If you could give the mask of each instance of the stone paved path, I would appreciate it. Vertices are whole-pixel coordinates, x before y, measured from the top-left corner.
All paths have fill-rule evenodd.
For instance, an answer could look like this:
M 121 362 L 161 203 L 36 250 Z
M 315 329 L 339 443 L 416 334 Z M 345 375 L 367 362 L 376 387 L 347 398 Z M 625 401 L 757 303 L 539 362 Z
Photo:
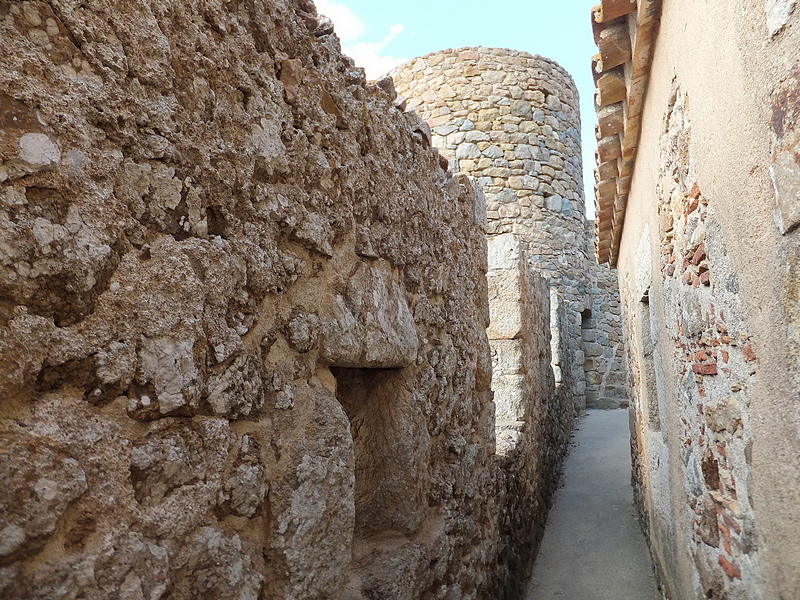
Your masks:
M 592 410 L 579 422 L 573 447 L 566 461 L 562 488 L 557 493 L 526 596 L 527 600 L 657 600 L 661 597 L 657 590 L 646 542 L 637 522 L 630 479 L 630 463 L 628 410 Z

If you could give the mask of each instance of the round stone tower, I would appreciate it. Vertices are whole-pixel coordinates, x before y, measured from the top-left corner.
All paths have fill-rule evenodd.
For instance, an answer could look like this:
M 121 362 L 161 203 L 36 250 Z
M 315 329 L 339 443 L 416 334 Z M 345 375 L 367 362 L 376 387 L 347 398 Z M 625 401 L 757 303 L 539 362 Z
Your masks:
M 591 306 L 588 257 L 594 254 L 586 233 L 582 169 L 578 93 L 572 77 L 554 61 L 514 50 L 476 47 L 441 51 L 417 58 L 396 69 L 392 74 L 396 90 L 431 127 L 433 144 L 449 162 L 451 169 L 471 176 L 483 189 L 487 199 L 488 235 L 514 232 L 527 247 L 533 266 L 549 280 L 567 314 L 567 330 L 559 335 L 568 344 L 574 392 L 582 398 L 584 387 L 581 318 Z

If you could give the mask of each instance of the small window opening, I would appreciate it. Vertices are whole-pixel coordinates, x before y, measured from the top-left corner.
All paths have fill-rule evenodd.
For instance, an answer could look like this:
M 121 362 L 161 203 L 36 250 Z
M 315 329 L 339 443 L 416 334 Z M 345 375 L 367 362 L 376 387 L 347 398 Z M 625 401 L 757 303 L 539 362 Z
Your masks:
M 552 287 L 550 289 L 550 320 L 551 342 L 551 365 L 554 375 L 556 387 L 560 387 L 563 383 L 562 362 L 563 353 L 565 349 L 562 343 L 562 331 L 561 314 L 562 302 L 557 290 Z
M 646 420 L 650 429 L 654 431 L 661 431 L 661 424 L 659 408 L 658 388 L 656 378 L 656 368 L 654 356 L 655 350 L 655 325 L 649 299 L 649 288 L 643 296 L 638 306 L 636 327 L 637 331 L 639 363 L 639 387 L 641 398 L 641 408 L 646 414 Z
M 581 326 L 582 330 L 594 329 L 595 325 L 592 317 L 592 309 L 586 309 L 581 312 Z

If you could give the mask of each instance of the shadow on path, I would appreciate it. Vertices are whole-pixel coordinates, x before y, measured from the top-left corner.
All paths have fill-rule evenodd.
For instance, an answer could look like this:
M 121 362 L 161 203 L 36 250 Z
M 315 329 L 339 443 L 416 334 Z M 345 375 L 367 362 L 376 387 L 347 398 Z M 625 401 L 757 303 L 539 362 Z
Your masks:
M 562 484 L 549 515 L 541 548 L 536 560 L 526 596 L 527 600 L 659 600 L 661 596 L 657 590 L 648 549 L 637 520 L 630 481 L 631 467 L 629 441 L 628 410 L 591 410 L 579 421 L 573 446 L 566 460 Z

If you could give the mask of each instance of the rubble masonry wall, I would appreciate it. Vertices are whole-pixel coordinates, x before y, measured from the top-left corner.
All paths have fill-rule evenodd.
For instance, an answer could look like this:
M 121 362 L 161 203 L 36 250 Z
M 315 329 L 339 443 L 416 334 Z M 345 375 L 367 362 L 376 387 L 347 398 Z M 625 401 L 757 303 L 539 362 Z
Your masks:
M 593 286 L 598 279 L 605 282 L 608 269 L 595 265 L 593 236 L 586 227 L 583 189 L 578 94 L 571 76 L 556 63 L 548 59 L 513 50 L 480 47 L 444 50 L 415 59 L 391 72 L 397 90 L 431 127 L 433 142 L 454 170 L 467 174 L 482 187 L 487 199 L 487 236 L 514 232 L 526 244 L 530 262 L 560 295 L 567 315 L 564 355 L 562 360 L 554 346 L 554 366 L 558 383 L 572 396 L 577 409 L 599 404 L 608 408 L 625 404 L 625 388 L 605 375 L 625 363 L 617 335 L 607 336 L 604 330 L 620 332 L 618 298 L 594 303 L 593 292 L 607 289 Z M 598 332 L 590 336 L 588 373 L 584 373 L 585 354 L 582 330 L 590 311 L 603 310 L 590 316 Z

